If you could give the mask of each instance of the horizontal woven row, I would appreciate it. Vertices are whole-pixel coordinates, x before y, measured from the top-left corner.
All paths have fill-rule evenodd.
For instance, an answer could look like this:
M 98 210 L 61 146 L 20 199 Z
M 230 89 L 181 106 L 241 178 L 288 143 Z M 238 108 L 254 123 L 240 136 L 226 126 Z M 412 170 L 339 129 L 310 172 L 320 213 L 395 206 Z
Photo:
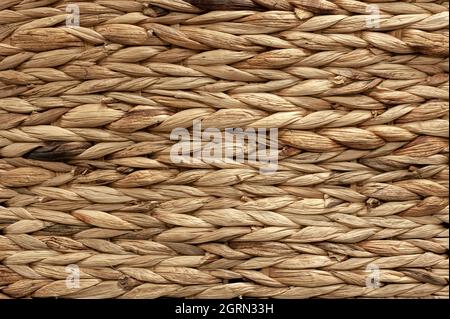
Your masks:
M 385 1 L 381 0 L 111 0 L 80 1 L 50 0 L 5 0 L 0 2 L 0 298 L 268 298 L 449 298 L 448 229 L 449 153 L 448 95 L 448 2 L 440 0 Z M 226 128 L 278 129 L 277 147 L 278 169 L 265 175 L 258 160 L 192 158 L 189 162 L 174 162 L 172 150 L 180 144 L 171 137 L 174 130 L 185 129 L 192 133 L 197 122 L 204 129 L 217 129 L 224 140 L 230 135 Z M 186 144 L 201 153 L 209 149 L 209 141 L 199 141 L 192 135 Z M 247 159 L 256 153 L 247 139 L 241 149 Z M 219 148 L 236 151 L 235 146 L 226 143 Z

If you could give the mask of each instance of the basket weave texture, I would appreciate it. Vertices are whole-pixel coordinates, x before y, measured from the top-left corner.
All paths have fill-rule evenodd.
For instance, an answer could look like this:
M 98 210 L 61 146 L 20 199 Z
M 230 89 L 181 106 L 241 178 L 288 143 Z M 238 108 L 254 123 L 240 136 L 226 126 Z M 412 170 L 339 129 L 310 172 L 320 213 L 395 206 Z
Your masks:
M 336 0 L 130 0 L 63 1 L 1 0 L 0 5 L 0 298 L 162 298 L 448 298 L 448 1 Z M 278 128 L 278 170 L 271 174 L 260 173 L 260 163 L 226 161 L 210 163 L 200 159 L 190 163 L 173 163 L 171 151 L 177 142 L 169 137 L 175 128 L 192 129 L 195 120 L 205 128 Z M 74 15 L 67 8 L 79 9 L 80 27 L 66 24 Z M 72 270 L 77 271 L 74 286 L 67 285 Z

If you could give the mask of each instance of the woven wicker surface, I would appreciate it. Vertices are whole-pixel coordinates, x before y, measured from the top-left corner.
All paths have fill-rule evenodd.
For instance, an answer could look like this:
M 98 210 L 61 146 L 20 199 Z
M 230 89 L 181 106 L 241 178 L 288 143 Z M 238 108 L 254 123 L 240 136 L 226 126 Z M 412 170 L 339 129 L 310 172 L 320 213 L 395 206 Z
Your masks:
M 0 13 L 0 298 L 47 297 L 78 298 L 154 298 L 163 297 L 218 298 L 248 297 L 265 298 L 448 298 L 448 2 L 423 0 L 403 2 L 387 0 L 206 0 L 66 1 L 1 0 Z M 206 128 L 279 128 L 279 166 L 275 174 L 261 174 L 256 163 L 174 163 L 169 154 L 175 142 L 169 138 L 175 128 L 191 128 L 196 119 Z M 80 14 L 80 27 L 67 26 L 67 4 L 76 4 Z M 69 265 L 79 267 L 79 286 L 67 287 Z M 374 268 L 378 275 L 379 286 L 367 285 Z

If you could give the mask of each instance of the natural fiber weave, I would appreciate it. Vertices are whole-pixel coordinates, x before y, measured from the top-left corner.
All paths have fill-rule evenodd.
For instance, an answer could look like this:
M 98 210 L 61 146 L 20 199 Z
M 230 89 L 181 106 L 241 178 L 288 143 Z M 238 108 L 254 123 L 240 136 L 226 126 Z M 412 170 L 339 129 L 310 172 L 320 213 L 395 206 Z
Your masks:
M 155 298 L 162 297 L 217 298 L 249 297 L 266 298 L 448 298 L 448 2 L 439 0 L 384 1 L 380 0 L 128 0 L 68 1 L 0 0 L 0 298 L 50 297 L 73 298 Z M 176 164 L 170 159 L 172 129 L 191 128 L 196 119 L 206 128 L 279 128 L 279 168 L 273 175 L 261 174 L 256 163 Z M 67 4 L 76 4 L 80 11 L 80 27 L 67 26 Z M 67 265 L 76 265 L 80 271 L 79 287 L 67 287 Z M 374 268 L 379 269 L 379 288 L 366 285 Z M 370 13 L 379 8 L 379 17 Z

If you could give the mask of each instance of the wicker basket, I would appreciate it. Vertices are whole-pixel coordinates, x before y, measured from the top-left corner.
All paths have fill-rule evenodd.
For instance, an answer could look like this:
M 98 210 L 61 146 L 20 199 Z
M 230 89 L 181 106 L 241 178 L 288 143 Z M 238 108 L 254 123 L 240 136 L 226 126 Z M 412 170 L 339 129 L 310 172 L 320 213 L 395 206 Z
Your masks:
M 66 1 L 1 0 L 0 5 L 0 298 L 237 298 L 448 298 L 448 2 L 439 0 L 412 0 L 407 2 L 387 0 L 127 0 Z M 198 140 L 193 133 L 195 122 L 204 129 L 215 129 L 223 139 L 230 135 L 226 128 L 253 129 L 263 141 L 257 144 L 275 148 L 277 170 L 265 173 L 249 137 L 240 145 L 214 142 L 220 149 L 242 154 L 245 160 L 200 156 L 184 161 L 174 161 L 173 151 L 183 143 L 173 138 L 174 132 L 190 133 L 191 155 L 205 154 L 210 141 Z M 278 133 L 274 141 L 268 131 Z

